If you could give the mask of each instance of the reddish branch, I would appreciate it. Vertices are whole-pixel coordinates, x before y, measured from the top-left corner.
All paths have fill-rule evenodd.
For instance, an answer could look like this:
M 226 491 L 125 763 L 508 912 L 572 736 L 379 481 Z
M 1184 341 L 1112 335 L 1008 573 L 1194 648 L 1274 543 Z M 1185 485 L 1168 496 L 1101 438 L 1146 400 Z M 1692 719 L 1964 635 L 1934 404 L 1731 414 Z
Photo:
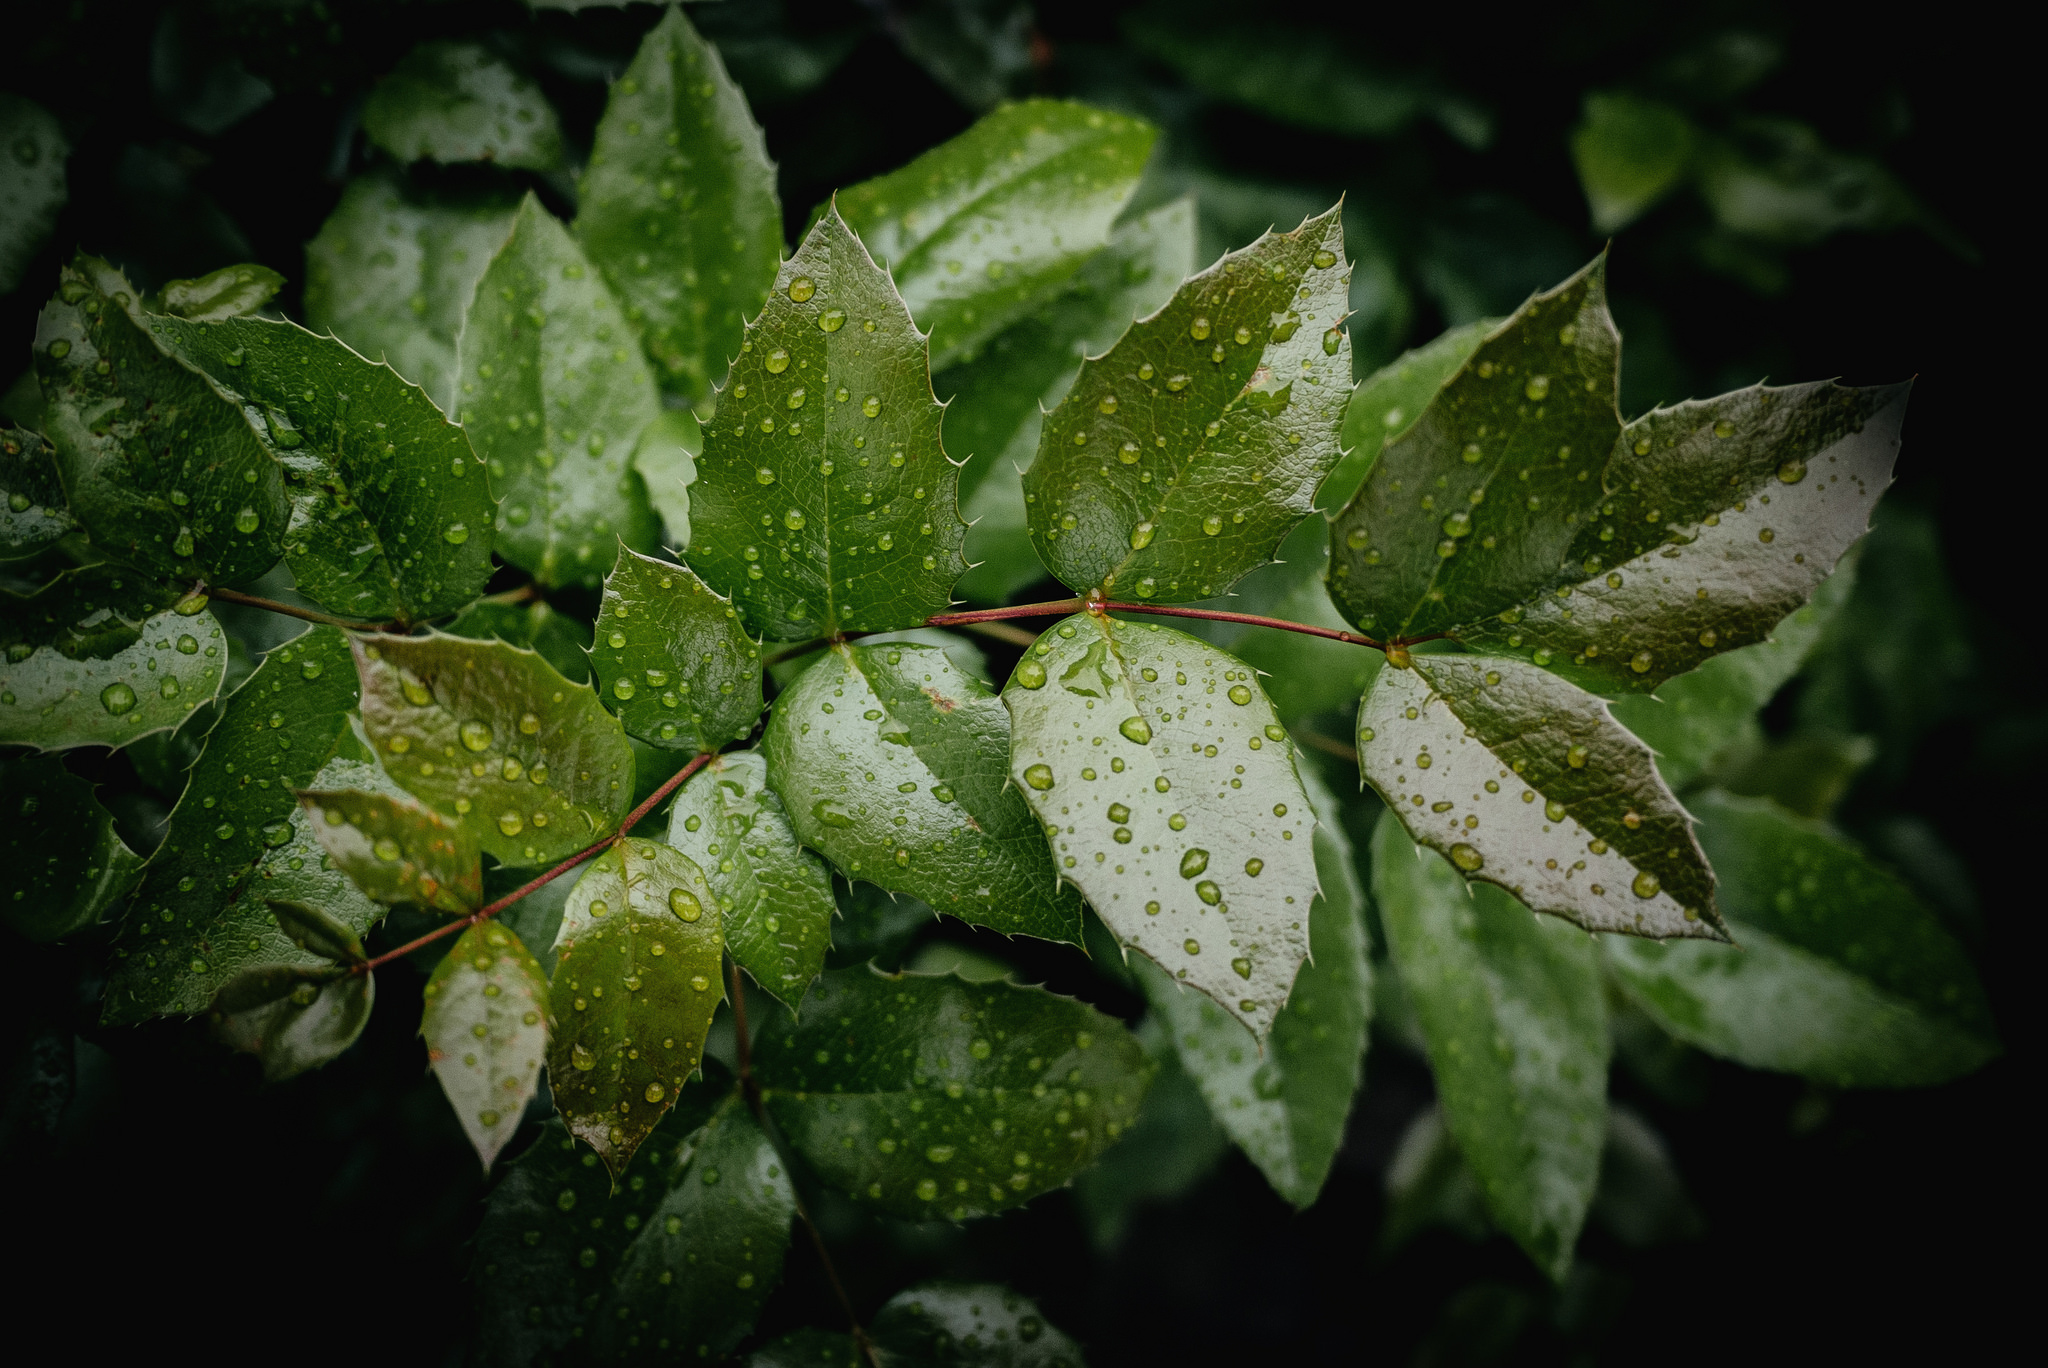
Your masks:
M 1221 621 L 1310 635 L 1385 650 L 1388 644 L 1360 634 L 1253 614 L 1076 597 L 1069 599 L 992 609 L 932 615 L 926 624 L 937 627 L 968 627 L 1007 619 L 1063 615 L 1083 611 L 1129 613 Z M 1394 645 L 1413 644 L 1398 640 Z

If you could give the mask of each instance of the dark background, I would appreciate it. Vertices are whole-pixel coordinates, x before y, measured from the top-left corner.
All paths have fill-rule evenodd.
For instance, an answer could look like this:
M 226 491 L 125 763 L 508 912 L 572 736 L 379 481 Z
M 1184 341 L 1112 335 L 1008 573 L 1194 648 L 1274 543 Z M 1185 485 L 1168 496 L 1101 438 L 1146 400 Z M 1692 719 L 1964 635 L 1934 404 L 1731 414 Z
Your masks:
M 1698 1236 L 1642 1251 L 1590 1226 L 1573 1279 L 1554 1291 L 1510 1244 L 1436 1232 L 1381 1257 L 1382 1175 L 1396 1139 L 1432 1093 L 1422 1061 L 1377 1035 L 1346 1146 L 1318 1206 L 1297 1216 L 1237 1154 L 1178 1202 L 1144 1209 L 1113 1254 L 1093 1250 L 1067 1193 L 963 1230 L 887 1228 L 825 1209 L 862 1312 L 923 1276 L 985 1277 L 1013 1284 L 1088 1348 L 1091 1363 L 1396 1361 L 1434 1364 L 1982 1354 L 2016 1327 L 2036 1188 L 2021 1100 L 2033 1056 L 2027 997 L 2041 896 L 2026 857 L 2039 839 L 2048 712 L 2030 651 L 2003 631 L 2039 619 L 2040 439 L 2028 413 L 2040 363 L 2011 321 L 2033 303 L 2033 253 L 2017 241 L 2015 128 L 2002 50 L 2019 43 L 1985 12 L 1951 4 L 1910 19 L 1784 4 L 1245 7 L 1253 24 L 1313 26 L 1391 71 L 1426 73 L 1492 115 L 1492 139 L 1474 150 L 1427 122 L 1375 139 L 1302 130 L 1200 92 L 1127 40 L 1118 2 L 1037 3 L 1027 66 L 1000 78 L 1003 88 L 1114 101 L 1163 123 L 1157 199 L 1192 183 L 1252 187 L 1205 221 L 1205 248 L 1250 240 L 1261 197 L 1350 195 L 1413 297 L 1400 346 L 1424 341 L 1454 319 L 1439 281 L 1448 260 L 1498 313 L 1598 251 L 1565 141 L 1589 89 L 1656 89 L 1661 62 L 1729 29 L 1769 35 L 1785 54 L 1742 107 L 1807 121 L 1834 146 L 1879 158 L 1925 209 L 1921 222 L 1780 251 L 1781 282 L 1745 280 L 1704 264 L 1705 209 L 1681 194 L 1617 236 L 1610 272 L 1631 352 L 1630 411 L 1759 379 L 1917 380 L 1891 520 L 1872 544 L 1852 621 L 1864 642 L 1836 671 L 1835 726 L 1880 740 L 1836 820 L 1880 847 L 1902 817 L 1933 831 L 1947 852 L 1910 869 L 1976 953 L 2010 1053 L 1975 1077 L 1925 1092 L 1828 1094 L 1796 1080 L 1695 1060 L 1688 1088 L 1655 1090 L 1618 1066 L 1613 1090 L 1667 1136 L 1703 1225 Z M 412 1035 L 423 976 L 402 965 L 379 977 L 380 1006 L 359 1046 L 326 1070 L 274 1087 L 185 1024 L 99 1029 L 94 948 L 36 948 L 8 938 L 0 1214 L 12 1265 L 1 1295 L 13 1318 L 92 1358 L 122 1343 L 196 1351 L 456 1361 L 469 1335 L 466 1247 L 485 1187 Z M 486 34 L 542 81 L 577 143 L 656 9 L 530 15 L 520 4 L 103 4 L 12 6 L 0 82 L 57 112 L 72 143 L 71 199 L 52 243 L 0 307 L 0 336 L 19 348 L 0 385 L 25 368 L 35 312 L 74 247 L 110 255 L 146 286 L 247 258 L 292 277 L 279 304 L 295 313 L 304 247 L 368 155 L 354 121 L 367 85 L 424 37 Z M 770 62 L 733 61 L 766 128 L 792 236 L 827 192 L 902 163 L 975 118 L 899 41 L 913 5 L 728 3 L 691 11 L 721 41 L 781 35 L 839 60 L 822 84 L 791 92 Z M 814 1258 L 799 1240 L 762 1329 L 835 1322 Z M 1066 957 L 1004 948 L 1036 977 L 1132 1016 L 1137 1004 Z M 230 57 L 276 94 L 241 120 L 209 130 L 232 90 L 207 74 Z M 1797 681 L 1766 716 L 1781 731 L 1801 719 Z

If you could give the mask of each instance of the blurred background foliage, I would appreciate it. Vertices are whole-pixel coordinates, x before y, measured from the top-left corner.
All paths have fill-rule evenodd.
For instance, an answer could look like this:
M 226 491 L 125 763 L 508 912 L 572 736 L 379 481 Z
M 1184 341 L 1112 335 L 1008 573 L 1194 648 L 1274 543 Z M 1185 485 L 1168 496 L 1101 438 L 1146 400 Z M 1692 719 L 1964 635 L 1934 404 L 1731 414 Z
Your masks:
M 1932 1091 L 1846 1094 L 1713 1062 L 1618 1009 L 1614 1113 L 1601 1192 L 1573 1274 L 1554 1288 L 1496 1234 L 1433 1109 L 1430 1078 L 1395 994 L 1383 1004 L 1347 1141 L 1319 1205 L 1294 1214 L 1222 1139 L 1188 1080 L 1169 1067 L 1140 1133 L 1072 1191 L 971 1228 L 885 1227 L 829 1205 L 820 1213 L 866 1306 L 921 1276 L 981 1277 L 1019 1287 L 1103 1363 L 1357 1360 L 1439 1364 L 1722 1359 L 1733 1348 L 1968 1352 L 2018 1273 L 1999 1249 L 2021 1179 L 2018 1098 L 2033 1055 L 2021 1014 L 2039 889 L 2010 863 L 2043 814 L 2048 705 L 2003 629 L 2028 620 L 2037 552 L 2018 531 L 2042 491 L 2007 389 L 2003 331 L 2032 259 L 2008 241 L 1995 41 L 1954 9 L 1900 29 L 1852 12 L 1760 1 L 1665 7 L 1591 0 L 1527 9 L 1252 6 L 1204 0 L 728 0 L 691 6 L 765 124 L 792 239 L 829 192 L 902 164 L 1010 96 L 1065 95 L 1145 116 L 1164 132 L 1134 213 L 1195 193 L 1202 261 L 1344 197 L 1359 374 L 1453 326 L 1505 313 L 1610 242 L 1627 414 L 1763 379 L 1918 380 L 1899 478 L 1862 553 L 1854 595 L 1717 782 L 1834 823 L 1915 884 L 1977 958 L 2012 1054 L 1976 1076 Z M 62 1307 L 76 1343 L 198 1330 L 216 1343 L 297 1342 L 343 1304 L 369 1312 L 407 1360 L 459 1361 L 469 1318 L 418 1311 L 423 1293 L 456 1306 L 483 1184 L 420 1059 L 406 1009 L 378 1012 L 360 1046 L 321 1074 L 263 1088 L 250 1065 L 171 1025 L 103 1032 L 89 955 L 11 941 L 3 1110 L 11 1228 L 25 1260 L 7 1300 L 45 1320 Z M 407 136 L 369 92 L 425 39 L 483 37 L 560 115 L 490 166 L 415 164 L 414 185 L 491 202 L 524 183 L 566 214 L 606 89 L 657 12 L 650 7 L 376 0 L 52 1 L 0 19 L 0 332 L 20 345 L 0 412 L 33 420 L 26 346 L 60 260 L 79 247 L 110 256 L 145 288 L 245 259 L 284 273 L 283 312 L 304 317 L 306 249 L 351 179 L 388 162 L 371 142 Z M 1000 972 L 999 959 L 1136 1019 L 1138 995 L 1076 963 L 845 892 L 840 959 Z M 163 815 L 146 789 L 153 753 L 94 774 L 139 849 Z M 814 1262 L 796 1253 L 762 1330 L 815 1321 L 828 1296 Z M 415 997 L 424 978 L 392 974 L 383 994 Z M 131 1333 L 88 1310 L 114 1296 Z M 1323 777 L 1347 790 L 1356 777 L 1334 756 Z M 409 80 L 455 79 L 415 62 Z

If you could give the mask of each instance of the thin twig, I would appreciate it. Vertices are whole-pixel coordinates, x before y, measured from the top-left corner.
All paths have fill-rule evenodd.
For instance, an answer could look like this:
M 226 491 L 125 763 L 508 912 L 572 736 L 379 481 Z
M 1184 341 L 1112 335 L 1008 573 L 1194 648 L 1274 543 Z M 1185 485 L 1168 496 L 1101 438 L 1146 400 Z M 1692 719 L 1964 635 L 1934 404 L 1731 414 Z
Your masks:
M 967 622 L 958 625 L 965 630 L 1018 646 L 1031 646 L 1037 639 L 1037 634 L 1002 622 Z
M 1294 728 L 1291 732 L 1296 740 L 1309 747 L 1345 760 L 1355 766 L 1359 763 L 1355 748 L 1311 730 Z
M 999 608 L 937 614 L 926 619 L 926 625 L 937 627 L 967 626 L 1006 619 L 1063 615 L 1082 611 L 1087 605 L 1086 599 L 1075 598 Z
M 1384 650 L 1386 644 L 1364 635 L 1258 615 L 1215 610 L 1111 601 L 1101 603 L 1101 610 L 1228 622 L 1273 629 L 1320 637 Z
M 310 622 L 353 630 L 398 633 L 407 629 L 395 623 L 367 623 L 349 620 L 275 600 L 217 587 L 204 587 L 198 591 L 210 597 L 228 602 L 261 609 Z
M 497 605 L 514 606 L 539 598 L 541 594 L 540 588 L 536 582 L 530 582 L 499 593 L 484 596 L 479 602 Z

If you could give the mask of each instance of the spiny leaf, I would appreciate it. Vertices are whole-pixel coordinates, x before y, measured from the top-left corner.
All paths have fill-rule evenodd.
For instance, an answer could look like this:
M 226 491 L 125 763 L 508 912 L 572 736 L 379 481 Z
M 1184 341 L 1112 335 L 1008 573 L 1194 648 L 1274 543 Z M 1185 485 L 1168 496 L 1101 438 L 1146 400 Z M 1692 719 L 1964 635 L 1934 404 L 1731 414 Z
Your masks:
M 940 409 L 929 388 L 924 342 L 892 286 L 836 212 L 827 211 L 778 275 L 766 307 L 747 331 L 706 438 L 692 495 L 693 565 L 713 587 L 730 594 L 768 636 L 780 639 L 913 626 L 951 605 L 951 589 L 966 567 L 960 551 L 965 528 L 957 513 L 957 472 L 939 442 Z
M 1657 772 L 1650 752 L 1611 717 L 1604 702 L 1548 672 L 1515 660 L 1456 655 L 1417 655 L 1410 668 L 1384 668 L 1360 706 L 1357 731 L 1361 776 L 1391 806 L 1413 839 L 1443 854 L 1468 877 L 1500 885 L 1536 911 L 1553 913 L 1589 930 L 1726 940 L 1715 904 L 1713 875 L 1691 831 L 1690 819 Z
M 851 877 L 911 895 L 946 913 L 1003 932 L 1079 944 L 1081 928 L 1080 900 L 1061 888 L 1030 810 L 1008 781 L 1011 721 L 994 696 L 935 647 L 838 645 L 821 655 L 778 700 L 761 747 L 797 834 Z
M 1125 948 L 1139 950 L 1175 978 L 1213 997 L 1262 1039 L 1269 1031 L 1309 948 L 1308 911 L 1318 889 L 1312 838 L 1316 820 L 1294 766 L 1292 746 L 1249 669 L 1192 636 L 1158 627 L 1083 613 L 1046 633 L 1019 664 L 1003 694 L 1014 728 L 1010 775 L 1044 826 L 1062 877 L 1078 886 Z
M 1135 324 L 1107 354 L 1084 363 L 1078 380 L 1043 426 L 1038 458 L 1024 479 L 1033 543 L 1052 572 L 1072 587 L 1170 602 L 1212 597 L 1272 557 L 1275 547 L 1311 509 L 1316 490 L 1337 461 L 1350 372 L 1348 341 L 1342 329 L 1349 277 L 1337 207 L 1286 234 L 1269 233 L 1184 283 L 1162 311 Z
M 625 75 L 613 86 L 579 190 L 576 235 L 624 302 L 662 384 L 693 404 L 706 400 L 739 344 L 743 321 L 757 310 L 780 259 L 783 243 L 781 209 L 763 135 L 717 52 L 674 6 L 645 37 Z
M 58 479 L 54 455 L 46 439 L 33 430 L 0 425 L 0 563 L 29 560 L 43 553 L 76 527 Z
M 396 372 L 420 385 L 445 413 L 456 411 L 457 338 L 479 279 L 510 231 L 518 202 L 500 191 L 428 194 L 411 188 L 397 173 L 376 173 L 351 180 L 334 212 L 307 246 L 306 317 L 310 327 L 331 332 L 363 355 L 384 358 Z
M 488 461 L 493 491 L 500 500 L 497 552 L 549 585 L 579 583 L 595 588 L 609 568 L 619 541 L 635 549 L 651 549 L 660 530 L 631 457 L 644 432 L 660 413 L 659 395 L 645 359 L 632 347 L 626 315 L 565 228 L 529 193 L 507 236 L 480 280 L 460 338 L 457 410 L 478 453 Z
M 96 800 L 94 786 L 72 774 L 56 757 L 0 753 L 0 809 L 10 818 L 0 829 L 0 921 L 29 940 L 46 943 L 94 926 L 131 888 L 141 872 L 143 857 L 130 850 L 115 830 L 111 814 Z
M 158 312 L 198 322 L 213 322 L 254 314 L 274 297 L 284 283 L 284 276 L 269 268 L 251 262 L 219 269 L 197 278 L 168 280 L 158 295 Z
M 715 896 L 696 866 L 678 851 L 656 842 L 627 837 L 590 863 L 570 896 L 556 941 L 557 965 L 549 995 L 549 1072 L 557 1107 L 573 1134 L 599 1152 L 616 1180 L 698 1068 L 711 1016 L 724 995 L 720 969 L 723 940 L 717 916 L 704 916 Z
M 717 755 L 680 790 L 671 810 L 667 841 L 690 858 L 706 876 L 721 910 L 728 952 L 763 988 L 791 1007 L 800 1001 L 807 986 L 823 969 L 836 909 L 829 871 L 821 859 L 801 846 L 779 795 L 769 786 L 767 761 L 757 750 Z
M 33 594 L 21 597 L 0 589 L 0 645 L 6 649 L 0 668 L 0 742 L 54 750 L 86 745 L 124 746 L 142 737 L 178 727 L 220 690 L 228 663 L 228 642 L 214 616 L 203 611 L 206 601 L 131 569 L 102 565 L 69 570 Z
M 996 109 L 963 133 L 897 170 L 840 192 L 837 210 L 887 268 L 907 304 L 936 342 L 933 365 L 942 366 L 970 356 L 990 338 L 1052 297 L 1108 238 L 1111 225 L 1137 186 L 1158 130 L 1141 120 L 1070 102 L 1030 100 Z
M 1347 403 L 1343 432 L 1344 457 L 1331 472 L 1317 496 L 1318 508 L 1338 511 L 1351 501 L 1386 443 L 1404 434 L 1420 417 L 1445 383 L 1463 367 L 1484 338 L 1505 320 L 1490 317 L 1447 330 L 1431 342 L 1406 352 L 1358 384 Z
M 1067 1183 L 1135 1119 L 1152 1067 L 1122 1025 L 1079 1002 L 1003 982 L 970 984 L 950 976 L 884 975 L 859 967 L 825 973 L 795 1017 L 763 1026 L 754 1058 L 771 1116 L 819 1175 L 863 1204 L 909 1220 L 964 1219 L 1007 1209 Z
M 331 862 L 376 902 L 388 904 L 404 902 L 455 916 L 482 906 L 480 853 L 474 832 L 453 818 L 446 818 L 410 798 L 380 793 L 311 790 L 298 794 L 315 833 Z
M 493 921 L 470 926 L 438 966 L 426 986 L 421 1032 L 427 1043 L 430 1064 L 486 1171 L 517 1132 L 527 1103 L 537 1090 L 548 1032 L 543 1017 L 549 990 L 548 978 L 516 934 Z
M 495 641 L 479 642 L 438 634 L 414 638 L 382 637 L 354 642 L 354 663 L 362 681 L 362 717 L 367 732 L 394 781 L 441 813 L 458 817 L 484 851 L 508 866 L 551 863 L 584 848 L 616 828 L 632 797 L 633 761 L 623 730 L 587 686 L 570 684 L 539 656 Z
M 491 574 L 493 504 L 483 465 L 461 429 L 448 422 L 419 389 L 339 343 L 287 322 L 238 318 L 210 324 L 153 315 L 149 326 L 161 346 L 209 374 L 220 391 L 243 405 L 251 428 L 264 436 L 284 470 L 293 513 L 283 549 L 300 592 L 338 613 L 357 618 L 419 621 L 458 609 L 479 595 Z
M 1769 803 L 1710 793 L 1698 803 L 1701 839 L 1721 880 L 1720 898 L 1738 945 L 1722 946 L 1606 942 L 1608 963 L 1631 997 L 1671 1034 L 1712 1053 L 1753 1067 L 1796 1073 L 1830 1087 L 1926 1086 L 1971 1073 L 2000 1052 L 1996 1026 L 1969 957 L 1916 894 L 1818 824 L 1796 818 Z
M 367 1024 L 374 1002 L 374 977 L 368 973 L 336 977 L 323 982 L 307 978 L 282 997 L 239 1011 L 213 1010 L 208 1019 L 217 1039 L 232 1048 L 260 1059 L 266 1081 L 280 1082 L 331 1062 L 351 1046 Z
M 11 293 L 20 282 L 21 275 L 49 236 L 68 197 L 64 165 L 71 149 L 55 116 L 35 102 L 9 92 L 0 95 L 0 143 L 11 150 L 12 155 L 0 163 L 0 293 Z
M 601 699 L 617 714 L 628 733 L 658 747 L 692 753 L 711 751 L 750 734 L 763 708 L 759 643 L 748 635 L 732 603 L 709 590 L 691 569 L 628 552 L 619 556 L 606 582 L 598 621 L 599 641 L 591 653 Z
M 73 514 L 105 552 L 150 572 L 187 583 L 202 577 L 230 585 L 253 580 L 278 561 L 290 515 L 283 474 L 236 404 L 218 393 L 205 378 L 166 354 L 150 336 L 137 291 L 108 264 L 82 255 L 62 271 L 59 291 L 39 316 L 34 363 L 47 407 L 44 422 Z
M 1395 965 L 1419 1016 L 1447 1125 L 1477 1176 L 1492 1218 L 1555 1280 L 1563 1280 L 1597 1182 L 1604 1131 L 1608 1032 L 1596 947 L 1583 932 L 1531 916 L 1508 896 L 1489 886 L 1467 886 L 1446 861 L 1412 846 L 1398 824 L 1381 819 L 1373 838 L 1373 886 Z
M 415 48 L 373 88 L 362 110 L 362 127 L 372 143 L 404 162 L 428 159 L 443 163 L 483 161 L 502 166 L 542 171 L 557 169 L 563 157 L 559 119 L 539 88 L 479 44 L 430 41 Z

